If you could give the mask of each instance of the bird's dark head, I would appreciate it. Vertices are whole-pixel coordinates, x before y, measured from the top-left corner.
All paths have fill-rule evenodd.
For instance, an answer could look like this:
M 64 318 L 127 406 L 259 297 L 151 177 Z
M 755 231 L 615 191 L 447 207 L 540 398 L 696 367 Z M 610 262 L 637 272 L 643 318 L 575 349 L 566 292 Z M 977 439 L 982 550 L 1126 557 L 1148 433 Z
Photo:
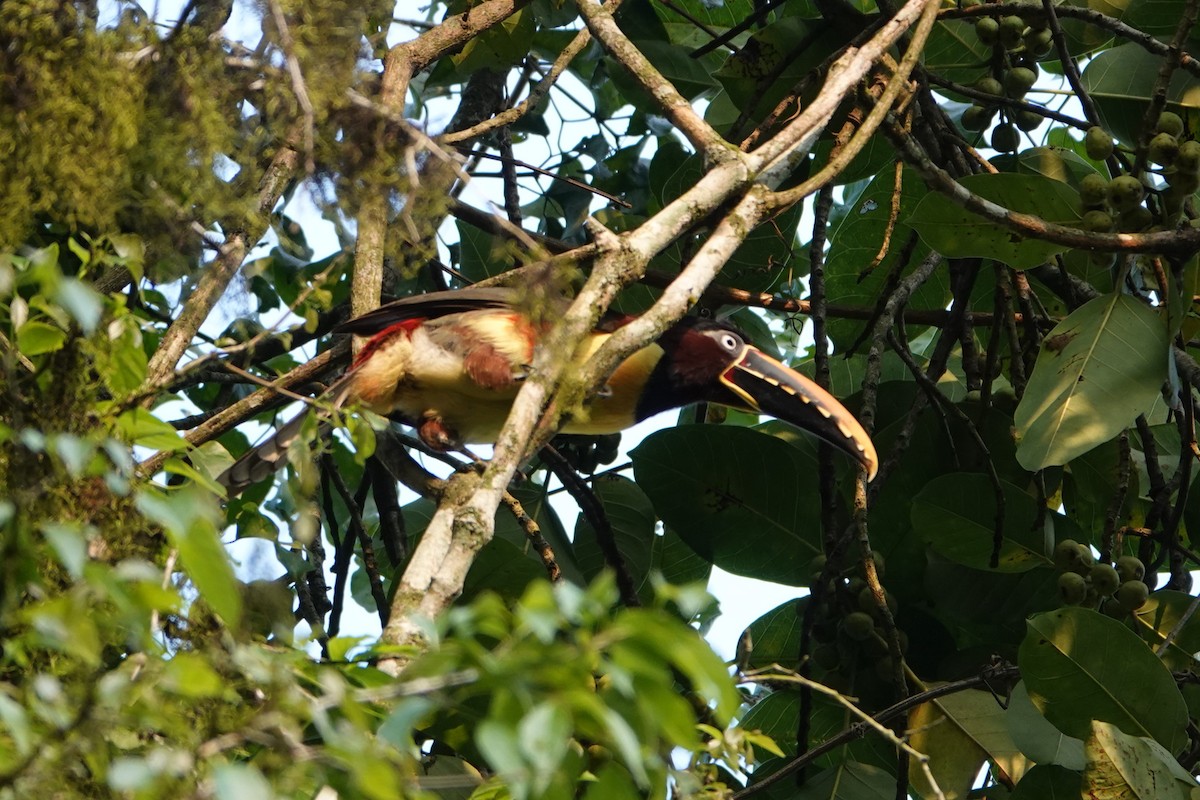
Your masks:
M 869 480 L 874 477 L 878 466 L 877 456 L 869 436 L 850 412 L 837 400 L 814 382 L 753 346 L 742 332 L 728 323 L 703 318 L 685 318 L 658 339 L 665 354 L 649 379 L 638 407 L 638 419 L 644 418 L 664 410 L 700 402 L 709 402 L 755 413 L 764 413 L 793 424 L 821 438 L 855 458 L 867 471 Z

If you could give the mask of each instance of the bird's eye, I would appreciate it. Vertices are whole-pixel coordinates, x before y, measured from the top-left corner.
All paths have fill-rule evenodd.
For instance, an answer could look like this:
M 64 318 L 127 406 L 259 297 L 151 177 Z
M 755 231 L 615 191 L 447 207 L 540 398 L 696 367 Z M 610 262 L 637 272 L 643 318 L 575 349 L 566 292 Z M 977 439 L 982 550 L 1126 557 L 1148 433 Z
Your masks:
M 740 347 L 740 343 L 737 337 L 728 333 L 726 333 L 721 335 L 719 340 L 722 347 L 727 350 L 734 351 Z

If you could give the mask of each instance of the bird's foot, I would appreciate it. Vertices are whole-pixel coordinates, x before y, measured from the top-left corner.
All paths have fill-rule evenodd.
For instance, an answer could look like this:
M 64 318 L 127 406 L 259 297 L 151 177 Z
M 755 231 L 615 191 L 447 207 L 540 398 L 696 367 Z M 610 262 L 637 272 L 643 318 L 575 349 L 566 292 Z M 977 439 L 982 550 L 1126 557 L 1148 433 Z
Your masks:
M 417 427 L 417 433 L 422 442 L 433 449 L 442 452 L 447 452 L 460 449 L 462 445 L 456 433 L 444 423 L 440 417 L 426 417 Z

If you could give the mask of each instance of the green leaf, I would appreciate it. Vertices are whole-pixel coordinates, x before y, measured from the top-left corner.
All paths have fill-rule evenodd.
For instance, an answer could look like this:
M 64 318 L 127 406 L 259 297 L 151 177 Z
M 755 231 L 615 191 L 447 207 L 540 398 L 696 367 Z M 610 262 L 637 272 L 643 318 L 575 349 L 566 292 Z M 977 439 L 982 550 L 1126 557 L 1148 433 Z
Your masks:
M 1014 417 L 1021 440 L 1017 450 L 1018 461 L 1030 471 L 1064 463 L 1115 436 L 1152 405 L 1166 376 L 1169 341 L 1165 324 L 1153 310 L 1129 295 L 1114 293 L 1091 300 L 1067 317 L 1044 339 L 1035 368 Z
M 951 473 L 936 478 L 929 482 L 913 500 L 911 513 L 913 528 L 937 551 L 953 561 L 980 569 L 990 569 L 997 512 L 996 495 L 991 481 L 985 474 Z M 1020 572 L 1051 564 L 1044 532 L 1036 526 L 1038 514 L 1036 501 L 1017 487 L 1001 480 L 1004 501 L 1003 538 L 997 570 L 1003 572 Z
M 189 445 L 171 425 L 153 416 L 149 411 L 139 408 L 134 408 L 122 414 L 117 420 L 117 427 L 125 438 L 133 444 L 158 450 L 185 450 Z
M 1103 127 L 1119 139 L 1130 144 L 1135 141 L 1147 106 L 1163 62 L 1163 57 L 1148 52 L 1138 44 L 1128 43 L 1106 50 L 1090 61 L 1081 76 L 1082 84 L 1096 103 Z M 1196 92 L 1196 79 L 1184 70 L 1176 70 L 1167 91 L 1167 109 L 1179 113 L 1189 124 L 1187 129 L 1195 131 L 1200 120 L 1200 93 Z
M 458 266 L 465 276 L 474 281 L 492 277 L 513 268 L 515 262 L 510 254 L 504 248 L 502 239 L 459 220 L 456 224 L 459 236 L 458 247 Z
M 18 350 L 28 356 L 34 356 L 56 351 L 62 348 L 66 341 L 68 335 L 62 329 L 50 324 L 35 320 L 26 321 L 18 330 L 16 337 Z
M 638 48 L 663 76 L 667 78 L 684 97 L 690 99 L 719 85 L 702 62 L 692 57 L 686 47 L 661 41 L 644 39 L 635 42 Z
M 747 666 L 751 668 L 762 668 L 777 664 L 786 669 L 797 669 L 804 609 L 808 602 L 808 597 L 787 601 L 767 612 L 751 623 L 742 636 L 748 635 L 752 646 Z
M 272 800 L 276 796 L 267 780 L 253 764 L 234 763 L 218 766 L 214 771 L 214 792 L 217 800 Z
M 809 781 L 792 796 L 797 800 L 892 800 L 895 796 L 895 778 L 882 769 L 857 762 L 847 762 L 840 766 L 826 770 Z
M 640 590 L 647 580 L 652 560 L 652 551 L 658 538 L 655 532 L 657 522 L 651 502 L 634 482 L 622 476 L 608 475 L 593 478 L 592 491 L 603 506 L 615 544 L 636 587 Z M 605 568 L 606 562 L 598 544 L 596 532 L 585 516 L 579 515 L 572 541 L 577 560 L 585 578 L 592 580 Z
M 757 730 L 771 737 L 785 749 L 781 755 L 789 756 L 795 753 L 797 721 L 800 708 L 800 693 L 796 691 L 777 690 L 756 701 L 741 720 L 740 725 L 747 730 Z M 811 736 L 812 741 L 819 741 L 820 736 Z M 814 692 L 814 702 L 821 696 Z
M 1003 171 L 1035 175 L 1077 186 L 1084 176 L 1097 172 L 1096 168 L 1088 161 L 1069 148 L 1058 146 L 1042 146 L 1025 150 L 1016 155 L 1006 154 L 993 158 L 991 162 Z
M 1041 765 L 1059 765 L 1070 770 L 1081 770 L 1085 767 L 1084 742 L 1078 738 L 1067 736 L 1047 720 L 1032 702 L 1023 681 L 1017 684 L 1010 694 L 1009 705 L 1005 715 L 1009 733 L 1014 743 L 1024 755 Z
M 907 727 L 912 733 L 910 743 L 914 749 L 927 754 L 935 754 L 930 763 L 931 772 L 938 785 L 947 796 L 963 797 L 970 791 L 981 768 L 986 760 L 986 751 L 962 726 L 940 701 L 922 704 L 909 713 Z M 911 779 L 918 796 L 929 799 L 935 796 L 930 783 L 921 770 L 914 770 Z M 996 708 L 996 701 L 989 693 L 977 692 L 984 695 L 985 702 Z
M 952 80 L 969 85 L 984 74 L 984 67 L 991 55 L 991 46 L 982 43 L 974 30 L 974 20 L 941 20 L 933 27 L 921 57 L 927 67 Z
M 1019 650 L 1019 664 L 1032 702 L 1052 724 L 1068 735 L 1085 740 L 1091 733 L 1091 720 L 1108 721 L 1135 735 L 1152 737 L 1174 752 L 1184 743 L 1188 709 L 1170 672 L 1133 632 L 1115 620 L 1084 608 L 1066 608 L 1033 616 L 1028 622 L 1028 633 Z
M 103 310 L 103 303 L 100 295 L 89 286 L 74 278 L 64 277 L 56 288 L 54 295 L 55 302 L 66 310 L 75 320 L 86 335 L 91 335 L 99 324 Z
M 78 521 L 46 521 L 41 524 L 42 533 L 52 548 L 58 560 L 74 579 L 80 578 L 87 560 L 87 536 L 95 531 Z
M 819 522 L 812 510 L 818 507 L 814 459 L 778 439 L 747 428 L 710 425 L 679 426 L 652 434 L 631 452 L 636 479 L 665 523 L 679 534 L 697 553 L 729 572 L 792 585 L 805 585 L 809 578 L 804 566 L 811 557 L 821 552 Z
M 989 221 L 965 208 L 960 201 L 931 191 L 918 204 L 906 221 L 930 247 L 951 258 L 993 258 L 1018 269 L 1031 268 L 1042 264 L 1053 255 L 1068 250 L 1068 246 L 1025 237 L 1008 228 Z M 1078 192 L 1063 182 L 1038 175 L 997 173 L 967 176 L 958 182 L 976 195 L 1013 211 L 1033 215 L 1061 225 L 1074 225 L 1080 220 Z
M 1019 782 L 1009 797 L 1009 800 L 1077 800 L 1080 796 L 1080 773 L 1057 765 L 1040 764 L 1031 769 Z
M 916 722 L 923 716 L 915 712 L 910 715 L 908 729 L 913 732 L 910 744 L 921 753 L 938 753 L 931 766 L 939 785 L 950 795 L 949 787 L 956 780 L 965 786 L 959 794 L 964 796 L 973 784 L 984 756 L 1013 781 L 1019 780 L 1031 764 L 1016 746 L 1009 732 L 1005 709 L 991 691 L 967 690 L 949 695 L 922 706 L 924 720 L 934 727 L 924 728 Z M 941 767 L 935 763 L 940 760 L 946 762 Z M 975 765 L 968 771 L 967 765 Z
M 501 69 L 516 63 L 529 53 L 536 27 L 533 11 L 521 9 L 469 38 L 464 46 L 448 60 L 457 67 L 456 74 L 461 78 L 480 68 Z
M 1169 751 L 1153 739 L 1128 735 L 1112 724 L 1097 720 L 1092 722 L 1090 735 L 1087 740 L 1085 749 L 1088 765 L 1084 773 L 1082 796 L 1086 798 L 1110 798 L 1126 800 L 1189 800 L 1196 785 L 1195 779 L 1181 767 Z
M 177 654 L 168 661 L 159 684 L 165 689 L 185 697 L 193 698 L 216 697 L 222 695 L 226 689 L 225 681 L 199 653 L 189 652 L 182 652 Z
M 140 511 L 163 528 L 179 554 L 179 560 L 203 598 L 230 628 L 236 629 L 241 619 L 242 602 L 237 580 L 221 543 L 215 523 L 217 516 L 213 495 L 193 486 L 170 491 L 147 487 L 137 493 L 136 504 Z
M 571 717 L 563 706 L 548 701 L 540 703 L 530 710 L 520 722 L 516 731 L 516 740 L 527 764 L 532 766 L 536 794 L 543 792 L 567 755 L 571 743 L 572 721 Z
M 1160 590 L 1153 593 L 1146 604 L 1134 614 L 1135 631 L 1139 633 L 1148 646 L 1157 651 L 1168 635 L 1175 634 L 1171 644 L 1160 656 L 1166 665 L 1175 670 L 1194 670 L 1200 667 L 1194 654 L 1200 651 L 1200 619 L 1194 613 L 1180 626 L 1181 621 L 1196 598 L 1183 592 L 1168 590 Z
M 873 180 L 831 226 L 829 234 L 830 249 L 825 267 L 827 296 L 839 305 L 873 309 L 896 269 L 906 275 L 916 268 L 928 253 L 926 246 L 918 242 L 910 254 L 905 244 L 913 235 L 913 229 L 905 222 L 909 213 L 928 192 L 918 175 L 910 170 L 903 171 L 901 181 L 900 216 L 897 221 L 892 213 L 893 197 L 896 189 L 894 171 L 886 168 Z M 907 305 L 911 309 L 940 310 L 945 308 L 950 298 L 948 279 L 944 270 L 938 270 L 914 292 Z M 865 321 L 831 318 L 826 328 L 838 351 L 846 350 L 864 328 Z M 889 234 L 890 246 L 879 263 L 872 266 Z M 917 336 L 922 329 L 915 327 L 910 330 L 910 336 Z M 893 373 L 905 380 L 902 368 Z

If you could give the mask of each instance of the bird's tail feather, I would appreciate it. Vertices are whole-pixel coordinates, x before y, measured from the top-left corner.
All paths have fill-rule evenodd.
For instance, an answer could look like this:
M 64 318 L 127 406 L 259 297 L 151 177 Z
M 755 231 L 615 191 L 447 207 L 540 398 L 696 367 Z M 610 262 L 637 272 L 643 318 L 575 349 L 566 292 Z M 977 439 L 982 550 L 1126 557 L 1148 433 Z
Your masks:
M 323 409 L 306 409 L 277 429 L 270 438 L 243 454 L 239 459 L 217 478 L 217 482 L 226 488 L 228 497 L 234 497 L 252 485 L 267 478 L 282 467 L 286 461 L 289 448 L 299 435 L 310 414 L 319 414 L 317 439 L 324 438 L 333 427 L 328 420 L 329 412 Z M 338 408 L 344 403 L 348 394 L 348 374 L 329 388 L 324 396 L 333 408 Z

